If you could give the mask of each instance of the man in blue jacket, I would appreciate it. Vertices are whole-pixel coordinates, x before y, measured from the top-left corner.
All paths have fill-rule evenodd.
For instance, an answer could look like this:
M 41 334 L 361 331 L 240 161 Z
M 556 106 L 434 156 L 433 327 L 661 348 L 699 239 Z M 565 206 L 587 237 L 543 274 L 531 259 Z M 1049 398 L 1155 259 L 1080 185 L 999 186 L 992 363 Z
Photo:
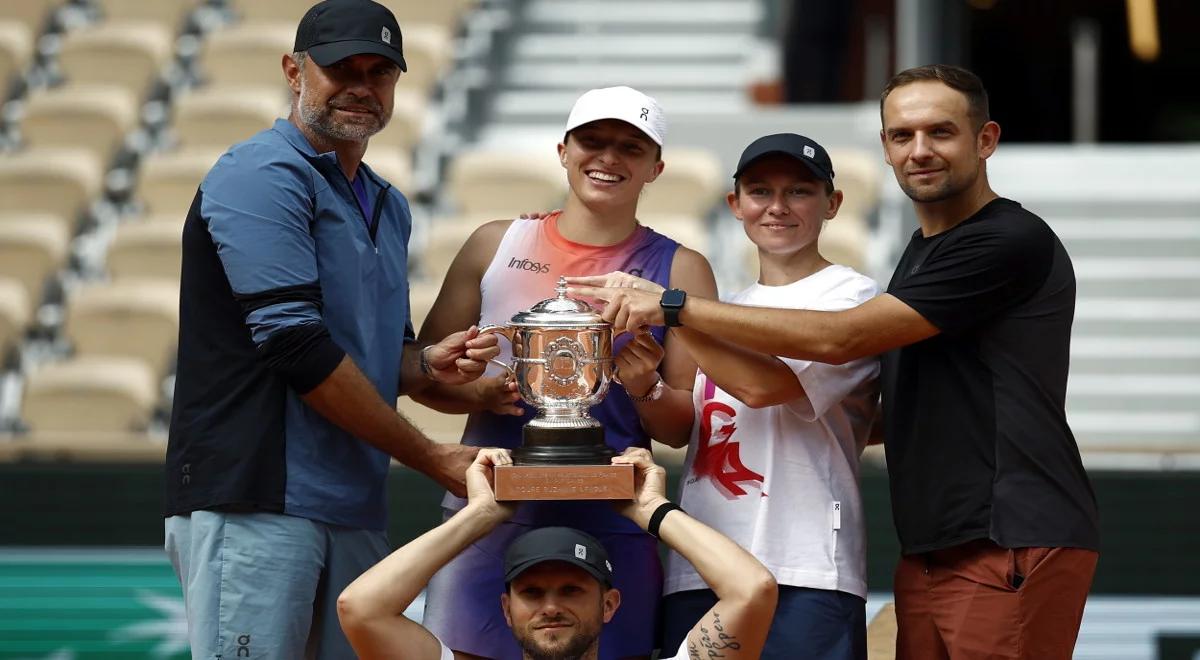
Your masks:
M 395 400 L 434 383 L 461 383 L 476 378 L 497 351 L 494 337 L 478 337 L 475 327 L 423 348 L 416 342 L 409 318 L 407 263 L 411 218 L 406 198 L 361 162 L 370 139 L 391 117 L 396 80 L 406 68 L 398 23 L 390 11 L 371 0 L 326 0 L 311 8 L 299 23 L 294 53 L 282 56 L 283 71 L 294 95 L 290 116 L 225 153 L 201 184 L 184 226 L 178 366 L 166 467 L 166 547 L 184 590 L 193 657 L 354 658 L 337 622 L 335 598 L 348 583 L 387 554 L 385 492 L 389 460 L 395 458 L 461 495 L 476 448 L 432 443 L 396 411 Z

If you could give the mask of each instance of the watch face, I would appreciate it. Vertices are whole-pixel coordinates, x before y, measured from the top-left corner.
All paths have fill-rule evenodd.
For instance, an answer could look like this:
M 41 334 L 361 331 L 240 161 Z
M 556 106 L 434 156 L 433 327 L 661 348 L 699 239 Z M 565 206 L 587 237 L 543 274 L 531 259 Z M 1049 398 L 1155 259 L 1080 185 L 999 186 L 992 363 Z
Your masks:
M 672 307 L 681 307 L 684 303 L 686 293 L 684 291 L 676 289 L 670 289 L 663 292 L 660 305 Z

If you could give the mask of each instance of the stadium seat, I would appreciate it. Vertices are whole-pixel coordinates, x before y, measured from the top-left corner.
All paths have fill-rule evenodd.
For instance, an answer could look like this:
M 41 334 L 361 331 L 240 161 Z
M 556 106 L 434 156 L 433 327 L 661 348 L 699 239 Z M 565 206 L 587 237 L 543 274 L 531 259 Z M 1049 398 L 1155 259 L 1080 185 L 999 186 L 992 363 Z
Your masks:
M 40 221 L 35 219 L 9 220 L 0 225 L 0 276 L 12 278 L 23 286 L 29 300 L 36 302 L 41 300 L 45 283 L 48 277 L 61 267 L 68 248 L 69 235 L 62 225 Z
M 471 216 L 438 217 L 429 226 L 429 234 L 421 241 L 419 249 L 414 249 L 412 253 L 422 278 L 440 285 L 452 261 L 472 233 L 481 225 L 504 216 L 494 213 L 484 213 Z
M 84 149 L 48 149 L 32 149 L 9 155 L 0 154 L 0 211 L 43 211 L 66 218 L 73 224 L 78 215 L 101 189 L 103 171 L 101 163 L 92 153 Z
M 160 216 L 171 216 L 182 220 L 193 202 L 199 185 L 208 171 L 221 155 L 221 148 L 199 148 L 147 155 L 139 167 L 136 197 L 142 205 L 144 213 Z
M 462 433 L 466 423 L 467 415 L 452 415 L 439 412 L 425 406 L 407 397 L 401 397 L 398 402 L 398 410 L 415 426 L 419 429 L 428 437 L 436 442 L 445 443 L 458 443 L 462 437 Z
M 178 283 L 146 280 L 128 280 L 105 284 L 91 284 L 71 293 L 68 301 L 65 334 L 73 345 L 77 356 L 98 355 L 138 358 L 151 368 L 153 374 L 164 375 L 174 356 L 174 346 L 177 340 L 179 293 Z
M 262 130 L 271 127 L 275 120 L 287 113 L 287 99 L 278 87 L 218 87 L 212 86 L 194 91 L 181 97 L 176 104 L 173 131 L 179 142 L 185 147 L 223 150 L 235 143 L 243 141 Z
M 108 271 L 113 279 L 120 282 L 130 280 L 161 280 L 177 284 L 180 276 L 182 253 L 182 237 L 183 215 L 174 222 L 127 222 L 118 226 L 108 249 L 106 262 Z
M 409 295 L 411 321 L 415 332 L 419 334 L 423 324 L 436 299 L 441 287 L 441 279 L 426 278 L 411 281 Z
M 647 215 L 664 214 L 705 217 L 730 187 L 723 178 L 720 162 L 716 156 L 708 150 L 691 148 L 677 148 L 664 151 L 663 158 L 665 165 L 663 172 L 655 181 L 646 186 L 644 194 L 638 205 L 639 213 Z
M 25 287 L 21 282 L 13 278 L 0 275 L 0 366 L 2 366 L 9 350 L 18 344 L 31 316 L 31 303 Z
M 24 24 L 17 21 L 0 19 L 0 95 L 5 95 L 12 77 L 23 72 L 29 63 L 32 54 L 33 40 L 30 29 Z
M 453 45 L 445 28 L 437 26 L 410 21 L 401 23 L 403 38 L 403 51 L 408 70 L 401 75 L 397 84 L 397 89 L 410 89 L 426 95 L 441 76 L 453 55 Z
M 17 22 L 25 26 L 29 33 L 36 36 L 41 34 L 49 18 L 51 10 L 64 4 L 64 0 L 8 0 L 0 3 L 0 20 Z
M 60 226 L 67 235 L 73 234 L 74 225 L 65 218 L 54 214 L 43 212 L 0 211 L 0 227 L 10 222 L 20 224 L 28 222 Z
M 33 92 L 29 97 L 25 116 L 20 125 L 21 138 L 32 147 L 79 147 L 92 151 L 103 164 L 108 161 L 138 120 L 137 101 L 131 93 L 122 87 L 109 85 L 71 85 Z
M 293 26 L 293 30 L 309 7 L 313 4 L 305 0 L 229 0 L 228 4 L 243 22 L 251 22 L 274 21 L 286 23 Z
M 695 250 L 703 254 L 707 254 L 709 247 L 709 231 L 703 215 L 697 216 L 661 214 L 644 214 L 639 211 L 639 222 L 691 249 Z
M 846 212 L 861 218 L 869 217 L 879 203 L 879 191 L 882 180 L 884 164 L 879 154 L 861 149 L 846 149 L 830 149 L 830 155 L 835 171 L 834 186 L 843 191 L 844 197 L 839 217 Z
M 88 429 L 71 431 L 41 431 L 20 436 L 6 448 L 18 460 L 46 462 L 51 461 L 62 461 L 84 463 L 162 463 L 165 457 L 166 445 L 161 439 L 145 432 L 131 431 L 96 431 Z
M 426 117 L 428 101 L 425 93 L 399 87 L 395 90 L 393 113 L 389 122 L 381 132 L 371 138 L 371 150 L 378 146 L 386 146 L 409 150 L 415 147 L 420 140 Z M 368 151 L 368 160 L 373 152 Z
M 210 85 L 250 85 L 273 86 L 286 89 L 286 81 L 282 69 L 281 60 L 283 55 L 292 51 L 296 33 L 296 23 L 255 21 L 241 23 L 212 33 L 204 41 L 200 63 L 201 74 Z
M 117 432 L 143 429 L 147 425 L 157 399 L 157 380 L 151 368 L 142 361 L 134 358 L 114 356 L 84 356 L 60 362 L 46 364 L 28 374 L 21 409 L 21 420 L 35 432 Z
M 188 14 L 206 0 L 155 0 L 151 2 L 144 0 L 93 0 L 106 20 L 116 20 L 125 21 L 129 20 L 153 22 L 163 27 L 172 35 L 179 32 Z
M 160 24 L 144 21 L 113 21 L 78 29 L 67 34 L 63 41 L 58 63 L 64 77 L 72 84 L 103 83 L 123 86 L 140 99 L 167 62 L 172 53 L 173 35 Z
M 411 193 L 412 169 L 411 159 L 407 151 L 380 145 L 376 146 L 373 141 L 369 146 L 364 161 L 379 175 L 388 181 L 391 185 L 407 195 Z
M 524 153 L 505 150 L 476 150 L 461 152 L 450 164 L 447 180 L 447 189 L 453 203 L 461 214 L 473 216 L 490 215 L 494 218 L 515 217 L 523 212 L 558 208 L 563 202 L 566 190 L 566 174 L 552 151 L 545 153 Z
M 436 2 L 431 2 L 427 0 L 381 0 L 383 4 L 392 10 L 407 38 L 407 25 L 412 24 L 426 24 L 435 25 L 450 33 L 455 32 L 460 21 L 471 8 L 476 4 L 476 0 L 443 0 Z
M 842 210 L 838 216 L 828 222 L 822 230 L 819 240 L 819 248 L 822 256 L 833 263 L 848 266 L 860 272 L 865 272 L 871 232 L 862 217 Z

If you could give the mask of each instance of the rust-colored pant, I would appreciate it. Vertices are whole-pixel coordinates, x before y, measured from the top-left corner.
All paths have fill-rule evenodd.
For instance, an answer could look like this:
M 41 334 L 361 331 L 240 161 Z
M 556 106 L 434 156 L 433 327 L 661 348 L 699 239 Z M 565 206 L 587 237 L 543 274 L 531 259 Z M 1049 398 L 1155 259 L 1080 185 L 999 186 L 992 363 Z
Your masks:
M 896 569 L 894 586 L 898 632 L 896 660 L 1067 660 L 1071 658 L 1098 557 L 1095 551 L 1072 548 L 1029 548 L 1005 549 L 988 540 L 977 540 L 946 549 L 902 557 Z

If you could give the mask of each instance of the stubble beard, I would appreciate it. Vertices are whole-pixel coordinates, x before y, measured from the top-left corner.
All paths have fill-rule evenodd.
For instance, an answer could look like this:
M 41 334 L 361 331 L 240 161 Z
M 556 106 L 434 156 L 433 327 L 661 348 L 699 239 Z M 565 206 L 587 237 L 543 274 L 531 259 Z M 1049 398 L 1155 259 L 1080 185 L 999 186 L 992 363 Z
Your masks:
M 905 178 L 901 178 L 899 182 L 902 190 L 912 201 L 919 203 L 932 203 L 944 201 L 957 196 L 970 189 L 977 177 L 979 172 L 975 172 L 970 176 L 962 178 L 956 178 L 950 175 L 941 185 L 919 187 L 909 184 Z
M 532 634 L 522 635 L 515 635 L 524 653 L 524 660 L 579 660 L 598 643 L 600 631 L 599 626 L 591 627 L 582 627 L 582 621 L 581 626 L 569 639 L 553 648 L 547 648 L 539 644 Z
M 362 123 L 340 122 L 333 117 L 335 99 L 330 99 L 325 103 L 321 103 L 311 97 L 308 87 L 302 80 L 298 104 L 298 111 L 301 122 L 317 134 L 327 139 L 339 141 L 362 142 L 381 131 L 391 116 L 385 117 L 382 108 L 372 99 L 355 100 L 356 104 L 367 106 L 374 114 L 371 121 Z

